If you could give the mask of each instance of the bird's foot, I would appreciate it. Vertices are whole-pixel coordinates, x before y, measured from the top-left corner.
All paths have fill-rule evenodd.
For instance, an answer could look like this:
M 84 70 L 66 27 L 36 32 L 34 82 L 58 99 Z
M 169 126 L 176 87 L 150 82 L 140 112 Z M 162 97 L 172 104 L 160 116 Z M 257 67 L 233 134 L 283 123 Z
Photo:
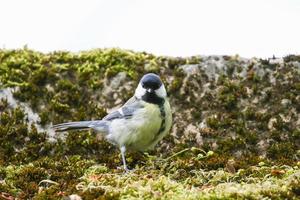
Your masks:
M 129 167 L 124 167 L 124 171 L 125 173 L 129 173 L 133 171 L 134 170 L 127 168 Z
M 133 169 L 130 169 L 126 166 L 127 167 L 120 166 L 116 168 L 119 170 L 123 170 L 126 175 L 126 173 L 130 173 L 136 170 Z

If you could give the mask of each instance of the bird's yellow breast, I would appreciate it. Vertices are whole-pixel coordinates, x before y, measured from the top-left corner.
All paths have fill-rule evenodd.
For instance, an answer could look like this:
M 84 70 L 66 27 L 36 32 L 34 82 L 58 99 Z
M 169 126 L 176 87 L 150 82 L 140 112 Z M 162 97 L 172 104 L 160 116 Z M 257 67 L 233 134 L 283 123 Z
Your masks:
M 165 109 L 170 109 L 168 103 L 163 105 L 165 112 L 165 116 L 162 116 L 161 110 L 159 106 L 155 104 L 151 104 L 149 103 L 143 102 L 143 108 L 137 110 L 134 114 L 132 118 L 128 119 L 124 119 L 116 120 L 112 122 L 112 129 L 113 140 L 118 141 L 118 145 L 122 146 L 125 145 L 128 149 L 132 149 L 142 151 L 146 150 L 153 147 L 165 134 L 166 130 L 162 130 L 160 134 L 162 123 L 166 123 L 170 124 L 170 110 Z M 170 125 L 168 125 L 163 129 L 170 129 Z M 163 121 L 163 117 L 168 118 Z

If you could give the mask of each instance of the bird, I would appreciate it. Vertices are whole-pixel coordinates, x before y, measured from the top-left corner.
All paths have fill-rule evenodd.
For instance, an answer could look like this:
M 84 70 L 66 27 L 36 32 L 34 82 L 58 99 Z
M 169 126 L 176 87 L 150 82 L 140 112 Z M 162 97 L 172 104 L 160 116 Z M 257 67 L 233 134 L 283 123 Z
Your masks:
M 116 146 L 120 149 L 124 171 L 130 171 L 126 163 L 125 154 L 127 150 L 139 151 L 143 152 L 149 150 L 153 150 L 158 142 L 169 133 L 172 125 L 172 110 L 167 95 L 166 89 L 162 81 L 159 76 L 153 73 L 147 73 L 141 78 L 133 96 L 122 106 L 118 109 L 110 113 L 100 120 L 86 121 L 80 121 L 64 123 L 53 125 L 53 129 L 57 132 L 67 131 L 72 130 L 91 129 L 98 133 L 103 134 L 107 141 Z

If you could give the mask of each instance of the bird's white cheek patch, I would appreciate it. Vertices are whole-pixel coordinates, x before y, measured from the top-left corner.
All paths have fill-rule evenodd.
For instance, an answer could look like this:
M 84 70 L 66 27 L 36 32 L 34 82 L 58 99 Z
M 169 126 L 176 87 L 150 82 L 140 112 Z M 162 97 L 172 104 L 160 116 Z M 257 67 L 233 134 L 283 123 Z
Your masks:
M 135 94 L 135 95 L 137 98 L 141 98 L 146 92 L 146 91 L 142 86 L 140 83 L 136 89 Z
M 165 85 L 161 85 L 161 87 L 157 90 L 155 91 L 156 95 L 162 98 L 166 97 L 167 95 L 166 90 L 164 86 Z

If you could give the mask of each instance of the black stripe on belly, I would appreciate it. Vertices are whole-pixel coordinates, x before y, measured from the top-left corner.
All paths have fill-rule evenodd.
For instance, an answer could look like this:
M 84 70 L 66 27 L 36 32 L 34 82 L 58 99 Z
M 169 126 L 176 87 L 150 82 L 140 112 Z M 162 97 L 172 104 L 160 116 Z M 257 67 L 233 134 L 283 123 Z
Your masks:
M 164 107 L 164 104 L 163 104 L 159 106 L 160 110 L 160 112 L 162 119 L 161 125 L 159 130 L 157 134 L 155 135 L 158 135 L 164 131 L 165 129 L 165 125 L 166 115 Z
M 155 135 L 151 143 L 155 141 L 165 129 L 166 127 L 166 122 L 165 124 L 166 120 L 166 114 L 164 106 L 164 103 L 163 103 L 159 105 L 160 113 L 162 120 L 161 125 L 159 130 Z

